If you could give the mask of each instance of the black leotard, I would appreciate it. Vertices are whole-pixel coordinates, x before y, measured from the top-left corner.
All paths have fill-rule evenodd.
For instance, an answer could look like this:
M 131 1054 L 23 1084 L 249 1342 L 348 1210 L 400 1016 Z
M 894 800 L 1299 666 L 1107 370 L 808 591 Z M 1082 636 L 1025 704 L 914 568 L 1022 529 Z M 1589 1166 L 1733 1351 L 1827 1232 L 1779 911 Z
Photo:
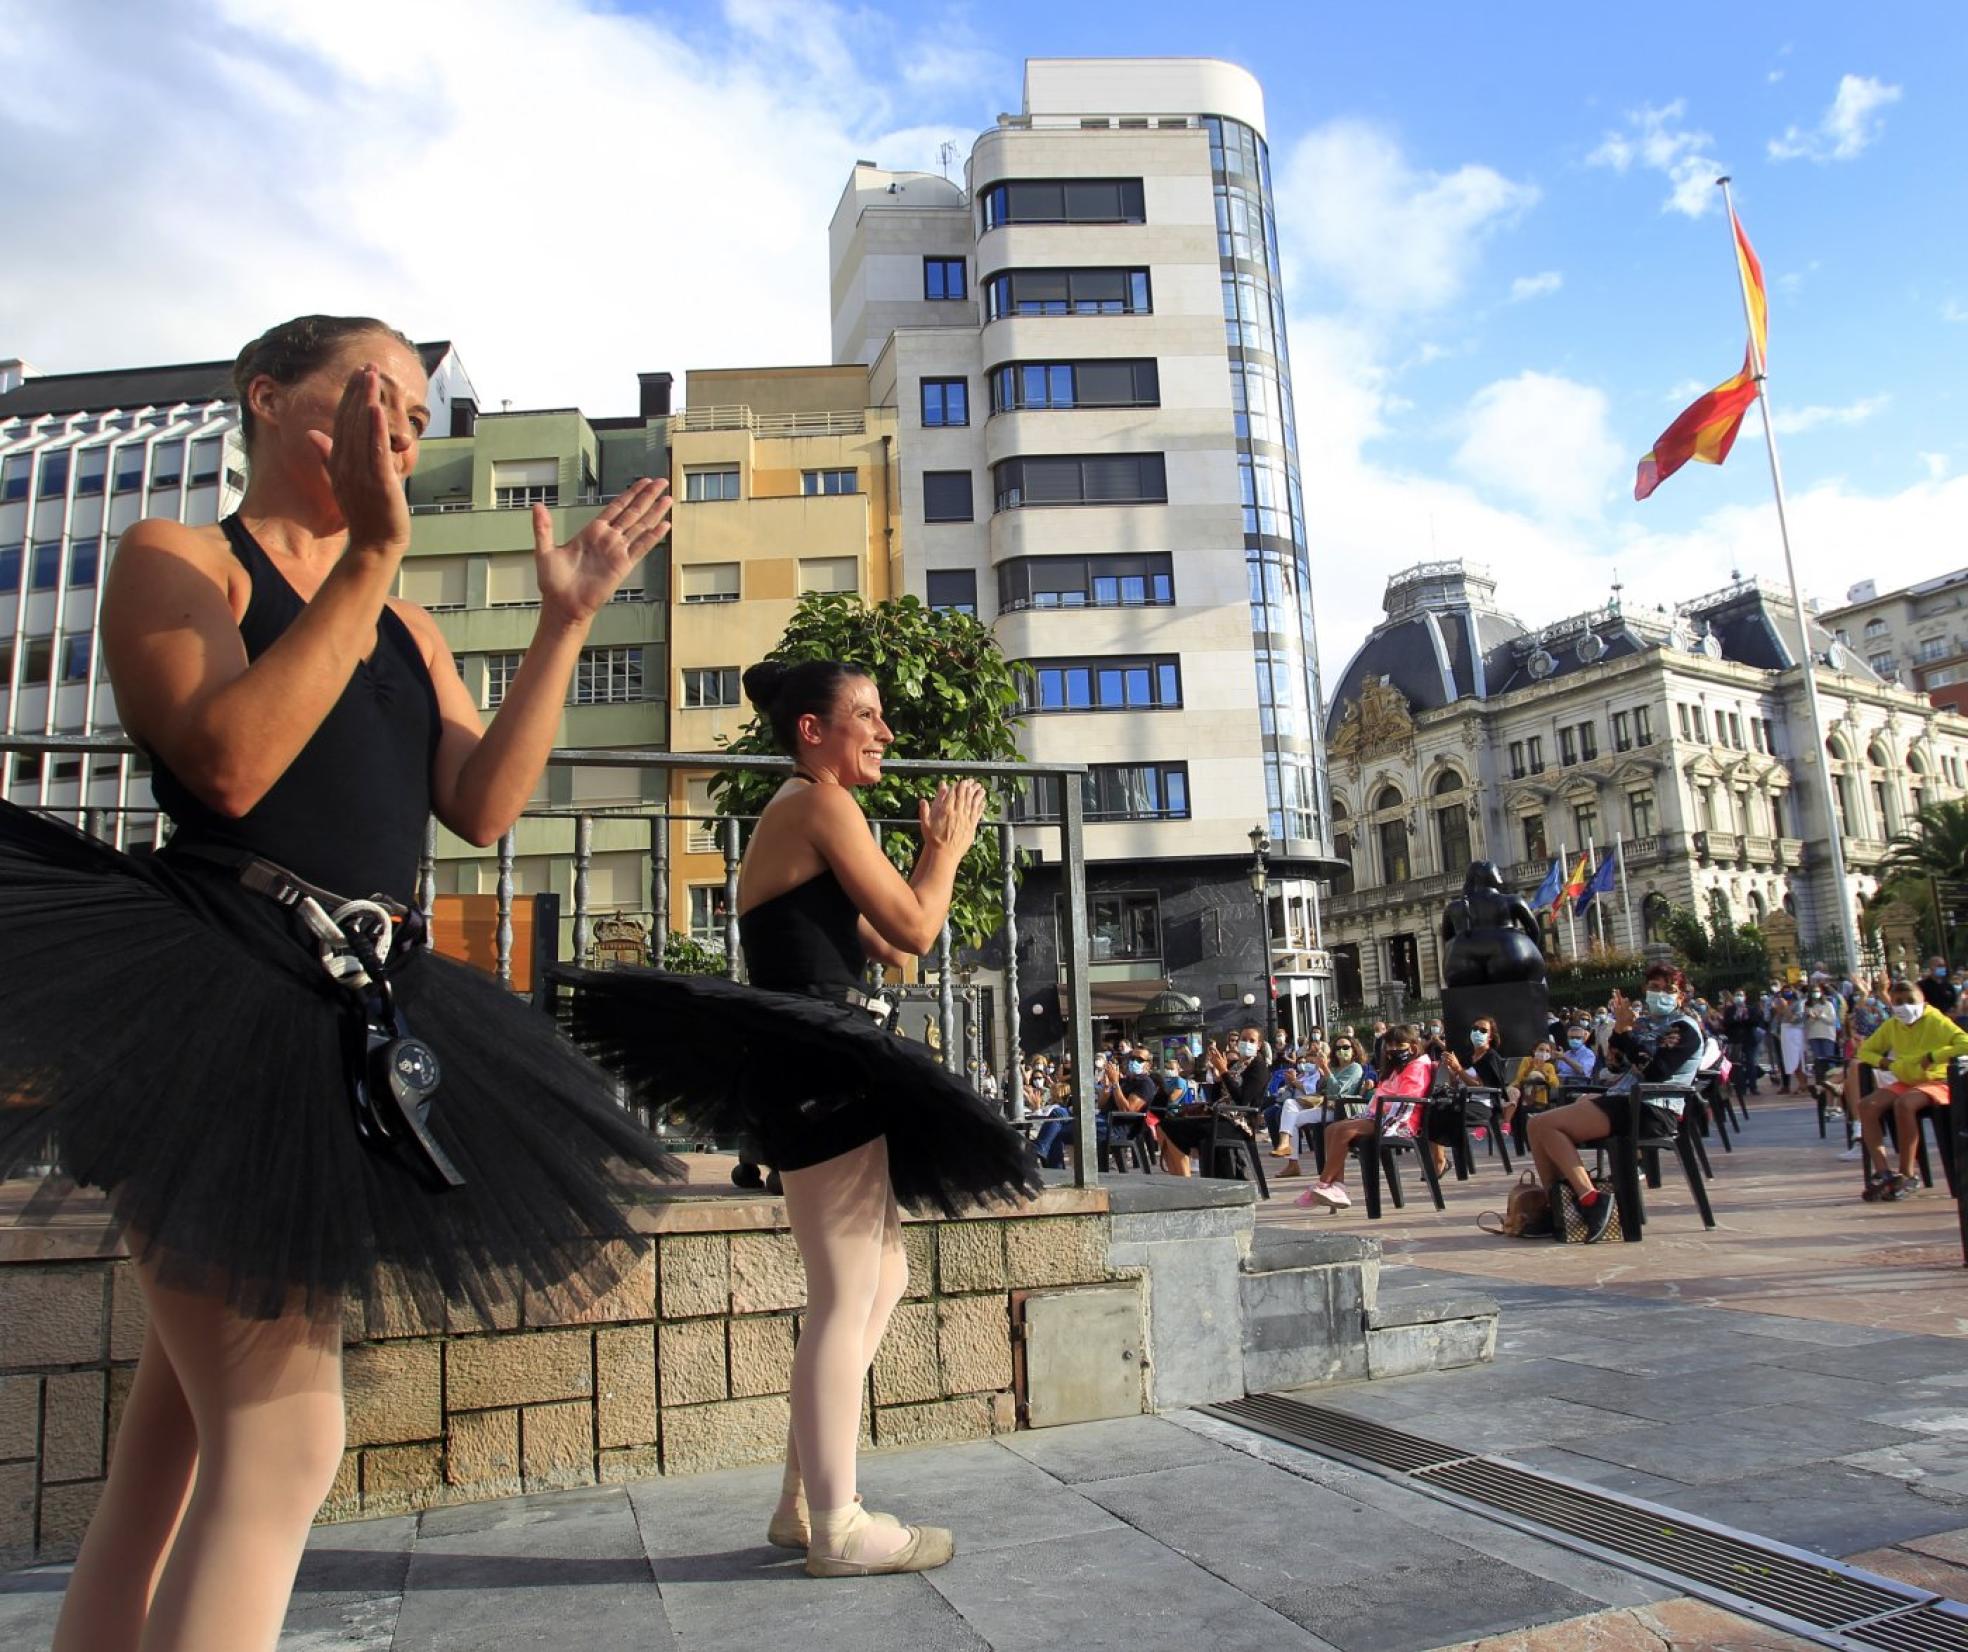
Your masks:
M 866 961 L 859 936 L 859 912 L 830 868 L 745 912 L 739 918 L 740 937 L 750 981 L 759 988 L 810 994 L 816 988 L 858 988 Z
M 385 606 L 372 656 L 356 666 L 341 696 L 285 772 L 248 812 L 235 820 L 213 810 L 153 754 L 152 790 L 160 807 L 177 825 L 173 842 L 249 850 L 333 892 L 356 897 L 381 892 L 410 905 L 431 801 L 431 768 L 440 729 L 435 691 L 419 647 L 402 620 Z M 221 524 L 232 552 L 251 577 L 251 597 L 239 625 L 249 661 L 257 660 L 304 610 L 305 603 L 235 514 Z

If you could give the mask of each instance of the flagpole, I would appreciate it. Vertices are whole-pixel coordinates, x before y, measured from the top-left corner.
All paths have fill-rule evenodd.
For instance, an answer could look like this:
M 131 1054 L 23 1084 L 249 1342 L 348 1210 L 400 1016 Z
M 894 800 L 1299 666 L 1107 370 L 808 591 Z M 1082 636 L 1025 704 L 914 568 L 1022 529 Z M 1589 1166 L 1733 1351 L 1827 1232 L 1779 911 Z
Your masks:
M 1587 925 L 1586 929 L 1588 950 L 1592 941 L 1590 914 L 1594 907 L 1599 907 L 1601 936 L 1605 936 L 1608 925 L 1605 911 L 1599 900 L 1599 895 L 1595 887 L 1599 868 L 1595 841 L 1589 836 L 1587 846 L 1588 868 L 1587 890 L 1592 892 L 1592 900 L 1586 904 Z
M 1786 498 L 1767 391 L 1767 374 L 1762 345 L 1757 334 L 1745 270 L 1739 248 L 1730 177 L 1725 175 L 1716 180 L 1724 195 L 1726 215 L 1745 314 L 1750 357 L 1761 410 L 1787 578 L 1797 620 L 1799 662 L 1802 667 L 1807 713 L 1813 741 L 1811 757 L 1820 781 L 1821 802 L 1825 810 L 1833 894 L 1848 971 L 1860 968 L 1859 942 L 1853 915 L 1842 840 L 1843 828 L 1831 773 L 1806 613 L 1798 583 L 1787 525 Z
M 1616 860 L 1616 874 L 1619 881 L 1623 913 L 1629 949 L 1638 953 L 1640 944 L 1634 928 L 1623 850 L 1623 833 L 1616 832 L 1615 856 Z
M 1565 870 L 1569 865 L 1569 847 L 1561 842 L 1560 864 L 1562 876 L 1566 881 L 1562 884 L 1559 898 L 1566 918 L 1566 934 L 1571 956 L 1575 962 L 1579 957 L 1574 916 L 1572 909 L 1573 900 L 1569 893 L 1570 876 Z

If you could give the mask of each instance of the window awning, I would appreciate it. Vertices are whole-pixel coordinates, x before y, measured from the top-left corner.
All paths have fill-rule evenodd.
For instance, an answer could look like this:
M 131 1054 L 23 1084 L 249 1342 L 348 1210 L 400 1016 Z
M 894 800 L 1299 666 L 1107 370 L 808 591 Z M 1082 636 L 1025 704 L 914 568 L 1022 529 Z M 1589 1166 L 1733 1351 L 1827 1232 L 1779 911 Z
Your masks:
M 1090 983 L 1093 1016 L 1112 1020 L 1130 1020 L 1141 1013 L 1152 999 L 1170 990 L 1168 982 L 1161 979 L 1142 980 L 1096 980 Z M 1061 982 L 1056 987 L 1057 1001 L 1063 1020 L 1067 1009 L 1066 983 Z

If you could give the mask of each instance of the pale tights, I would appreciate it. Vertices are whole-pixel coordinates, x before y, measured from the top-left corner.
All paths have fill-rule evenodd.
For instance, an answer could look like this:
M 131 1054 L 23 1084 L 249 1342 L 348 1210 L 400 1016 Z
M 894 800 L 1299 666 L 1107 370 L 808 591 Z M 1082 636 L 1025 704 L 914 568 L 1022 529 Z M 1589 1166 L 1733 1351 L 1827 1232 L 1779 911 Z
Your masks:
M 344 1439 L 339 1315 L 246 1320 L 213 1299 L 164 1288 L 141 1272 L 150 1325 L 117 1438 L 107 1484 L 74 1568 L 54 1638 L 54 1652 L 267 1652 L 276 1644 L 310 1525 L 339 1468 Z
M 783 1508 L 790 1508 L 794 1489 L 802 1479 L 810 1511 L 847 1508 L 856 1497 L 856 1460 L 866 1377 L 892 1311 L 907 1287 L 908 1271 L 898 1215 L 889 1180 L 886 1141 L 882 1138 L 806 1169 L 782 1173 L 789 1219 L 807 1274 L 807 1308 L 792 1367 L 791 1418 Z M 856 1558 L 875 1560 L 900 1549 L 909 1539 L 902 1527 L 863 1527 Z

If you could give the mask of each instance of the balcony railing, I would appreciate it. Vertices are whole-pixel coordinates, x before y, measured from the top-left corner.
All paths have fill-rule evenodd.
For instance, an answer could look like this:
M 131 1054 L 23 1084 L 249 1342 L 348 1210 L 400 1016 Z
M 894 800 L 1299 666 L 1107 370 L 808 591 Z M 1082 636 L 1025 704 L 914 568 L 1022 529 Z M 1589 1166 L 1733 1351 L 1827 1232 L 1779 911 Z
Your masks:
M 671 430 L 692 433 L 743 431 L 763 439 L 860 435 L 866 432 L 866 414 L 860 410 L 821 411 L 784 414 L 762 414 L 745 405 L 686 408 L 671 420 Z
M 889 759 L 886 772 L 1015 781 L 1035 776 L 1059 776 L 1063 806 L 1057 826 L 1065 910 L 1060 962 L 1065 984 L 1066 1042 L 1075 1078 L 1075 1176 L 1082 1186 L 1098 1176 L 1091 1085 L 1094 1062 L 1091 982 L 1092 946 L 1085 864 L 1085 824 L 1080 765 L 1052 763 L 982 763 Z M 739 978 L 738 879 L 743 823 L 738 817 L 713 817 L 639 803 L 529 811 L 522 820 L 567 820 L 571 832 L 573 949 L 577 964 L 588 961 L 594 951 L 596 918 L 617 914 L 597 911 L 590 899 L 595 830 L 598 821 L 632 818 L 647 823 L 651 861 L 652 933 L 660 939 L 674 928 L 668 908 L 670 822 L 715 819 L 724 857 L 723 924 L 726 973 Z M 565 768 L 792 773 L 792 760 L 702 752 L 572 748 L 553 751 L 549 764 Z M 997 841 L 1006 927 L 1005 990 L 1009 1013 L 1008 1094 L 1018 1094 L 1019 1051 L 1016 846 L 1011 821 L 986 822 Z M 518 825 L 497 842 L 495 970 L 508 986 L 512 978 Z M 122 755 L 138 749 L 122 735 L 0 735 L 0 765 L 10 753 Z M 943 1060 L 955 1072 L 964 1066 L 957 1024 L 953 934 L 946 922 L 937 944 L 938 1004 Z M 427 820 L 416 894 L 427 917 L 436 901 L 437 821 Z M 86 805 L 48 811 L 96 836 L 108 837 L 122 811 Z M 871 827 L 916 827 L 911 821 L 871 821 Z

